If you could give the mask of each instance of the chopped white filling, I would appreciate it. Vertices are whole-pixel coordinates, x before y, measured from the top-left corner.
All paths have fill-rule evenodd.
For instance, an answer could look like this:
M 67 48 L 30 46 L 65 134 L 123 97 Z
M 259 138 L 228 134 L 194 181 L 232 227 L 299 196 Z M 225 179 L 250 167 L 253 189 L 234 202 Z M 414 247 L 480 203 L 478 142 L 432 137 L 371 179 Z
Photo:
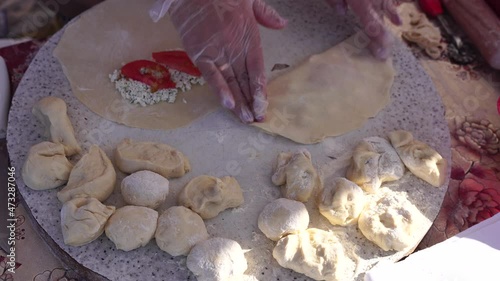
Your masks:
M 197 77 L 175 70 L 169 69 L 173 83 L 176 83 L 176 88 L 170 89 L 162 89 L 152 93 L 151 92 L 150 86 L 141 82 L 125 78 L 121 74 L 120 70 L 116 70 L 111 74 L 109 76 L 110 81 L 115 84 L 115 88 L 121 95 L 125 99 L 134 104 L 138 104 L 142 106 L 152 105 L 164 101 L 170 103 L 174 103 L 179 89 L 184 92 L 189 91 L 193 85 L 201 85 L 205 84 L 205 80 L 201 77 Z
M 142 106 L 152 105 L 160 102 L 165 101 L 169 103 L 173 103 L 175 102 L 178 91 L 177 89 L 162 89 L 152 93 L 150 86 L 141 82 L 125 78 L 121 74 L 119 70 L 115 70 L 112 74 L 109 75 L 110 81 L 114 83 L 116 88 L 123 98 L 134 104 L 138 104 Z
M 178 71 L 173 69 L 169 69 L 171 76 L 173 82 L 176 83 L 176 87 L 179 89 L 184 92 L 188 91 L 191 89 L 192 85 L 204 85 L 206 81 L 202 78 L 204 77 L 199 77 L 193 76 L 183 72 Z

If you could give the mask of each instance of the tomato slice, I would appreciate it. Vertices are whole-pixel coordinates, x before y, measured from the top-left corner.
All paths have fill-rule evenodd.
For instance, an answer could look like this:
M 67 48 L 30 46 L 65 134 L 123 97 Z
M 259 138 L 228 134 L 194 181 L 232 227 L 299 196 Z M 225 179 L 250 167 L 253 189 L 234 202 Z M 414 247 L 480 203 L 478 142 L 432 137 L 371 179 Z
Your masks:
M 160 64 L 152 61 L 144 60 L 137 60 L 128 63 L 121 68 L 121 73 L 127 78 L 134 80 L 139 81 L 146 84 L 150 86 L 152 92 L 156 92 L 157 90 L 175 88 L 176 84 L 171 80 L 170 73 L 167 68 Z
M 194 64 L 190 59 L 186 52 L 178 50 L 173 51 L 169 51 L 155 52 L 151 55 L 155 61 L 168 67 L 188 74 L 196 77 L 200 77 L 202 75 L 200 71 Z

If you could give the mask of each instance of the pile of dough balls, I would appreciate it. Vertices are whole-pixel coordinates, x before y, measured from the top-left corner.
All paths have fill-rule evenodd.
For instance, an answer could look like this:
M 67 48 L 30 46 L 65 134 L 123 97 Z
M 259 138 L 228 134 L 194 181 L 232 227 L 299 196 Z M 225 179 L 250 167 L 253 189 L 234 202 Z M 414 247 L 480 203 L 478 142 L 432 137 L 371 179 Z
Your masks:
M 228 176 L 220 178 L 203 175 L 194 178 L 184 187 L 178 198 L 178 206 L 172 206 L 160 214 L 155 210 L 165 202 L 169 192 L 169 179 L 181 177 L 191 170 L 190 162 L 185 155 L 167 144 L 151 142 L 143 142 L 126 139 L 119 143 L 114 152 L 117 168 L 128 175 L 122 180 L 120 187 L 123 198 L 127 205 L 119 208 L 102 204 L 113 193 L 117 178 L 115 168 L 105 152 L 95 144 L 73 165 L 67 157 L 81 153 L 81 149 L 75 137 L 73 127 L 68 117 L 66 104 L 61 98 L 45 97 L 36 103 L 32 111 L 34 115 L 45 127 L 45 135 L 52 141 L 45 141 L 31 147 L 22 170 L 23 180 L 27 186 L 35 190 L 46 190 L 65 185 L 56 195 L 63 205 L 61 211 L 61 225 L 64 243 L 71 246 L 81 246 L 92 242 L 104 233 L 114 243 L 116 248 L 125 251 L 130 251 L 146 245 L 154 238 L 159 248 L 172 256 L 187 255 L 187 267 L 196 275 L 198 280 L 240 280 L 247 268 L 247 263 L 241 246 L 235 241 L 218 237 L 210 238 L 203 220 L 216 217 L 222 211 L 242 205 L 244 201 L 242 189 L 236 179 Z
M 244 203 L 243 192 L 236 179 L 228 176 L 220 178 L 204 175 L 193 178 L 185 185 L 178 198 L 178 206 L 172 206 L 160 214 L 155 210 L 164 203 L 169 193 L 169 179 L 182 177 L 192 169 L 185 154 L 166 144 L 125 139 L 115 148 L 114 155 L 118 169 L 129 175 L 121 181 L 121 193 L 127 205 L 118 209 L 102 203 L 113 193 L 117 177 L 114 166 L 104 151 L 95 145 L 73 165 L 67 158 L 82 152 L 75 137 L 73 127 L 67 114 L 67 105 L 61 98 L 44 97 L 33 106 L 32 113 L 44 126 L 47 140 L 31 147 L 22 169 L 22 177 L 25 184 L 35 190 L 46 190 L 65 185 L 56 195 L 63 205 L 61 209 L 61 225 L 64 243 L 73 246 L 85 245 L 95 240 L 104 232 L 119 250 L 130 251 L 146 245 L 154 238 L 159 248 L 172 256 L 187 255 L 187 266 L 199 280 L 240 280 L 248 267 L 242 248 L 236 241 L 219 237 L 210 237 L 203 220 L 213 218 L 226 209 L 238 207 Z M 345 178 L 337 178 L 324 187 L 320 177 L 313 165 L 311 155 L 306 149 L 293 153 L 280 153 L 271 179 L 274 184 L 280 187 L 283 196 L 265 206 L 258 218 L 258 226 L 265 236 L 277 243 L 272 254 L 280 265 L 318 280 L 352 280 L 356 265 L 334 233 L 315 228 L 309 228 L 309 215 L 305 203 L 315 197 L 319 211 L 332 225 L 345 226 L 356 224 L 363 235 L 384 250 L 402 251 L 414 246 L 421 239 L 418 229 L 431 223 L 406 197 L 404 193 L 382 188 L 382 183 L 399 180 L 405 174 L 405 167 L 418 177 L 436 187 L 442 186 L 445 180 L 447 163 L 433 148 L 417 140 L 408 131 L 394 131 L 389 134 L 389 141 L 379 137 L 366 138 L 356 146 Z M 374 198 L 367 203 L 367 194 Z
M 418 177 L 437 187 L 443 185 L 446 172 L 446 161 L 433 149 L 428 145 L 414 139 L 411 133 L 402 130 L 389 133 L 389 140 L 379 137 L 371 137 L 363 139 L 354 149 L 350 165 L 347 170 L 345 178 L 336 178 L 322 190 L 318 198 L 318 206 L 320 213 L 333 225 L 344 226 L 358 223 L 358 228 L 365 237 L 387 252 L 393 250 L 400 251 L 407 250 L 415 245 L 422 238 L 416 229 L 421 229 L 428 225 L 429 221 L 406 197 L 405 193 L 393 191 L 387 188 L 382 188 L 382 183 L 401 179 L 405 172 L 405 167 Z M 367 197 L 373 198 L 368 202 Z
M 275 185 L 281 186 L 283 198 L 276 199 L 265 206 L 258 218 L 258 226 L 267 238 L 277 242 L 273 252 L 273 257 L 282 267 L 291 269 L 316 280 L 351 280 L 354 274 L 355 263 L 346 253 L 342 244 L 334 233 L 314 228 L 309 228 L 309 214 L 305 204 L 319 192 L 323 189 L 319 175 L 313 165 L 310 153 L 306 150 L 301 150 L 295 153 L 280 153 L 278 159 L 272 179 Z M 349 191 L 341 191 L 346 193 Z
M 426 144 L 413 139 L 411 133 L 404 131 L 395 131 L 389 134 L 390 141 L 379 137 L 370 137 L 363 140 L 355 147 L 346 176 L 335 178 L 323 187 L 320 179 L 313 165 L 310 153 L 306 150 L 301 150 L 295 153 L 280 153 L 271 179 L 274 184 L 281 187 L 283 197 L 267 204 L 258 217 L 258 227 L 267 238 L 277 242 L 272 254 L 281 266 L 296 271 L 316 280 L 351 280 L 357 264 L 346 252 L 335 233 L 309 227 L 309 216 L 305 203 L 317 194 L 316 202 L 319 212 L 334 226 L 351 226 L 356 224 L 361 233 L 370 241 L 386 251 L 394 250 L 399 251 L 408 250 L 421 240 L 423 233 L 419 229 L 427 229 L 431 222 L 408 200 L 405 193 L 393 191 L 382 186 L 383 182 L 396 181 L 403 177 L 406 167 L 416 176 L 437 187 L 443 185 L 447 165 L 445 160 L 433 149 Z
M 405 193 L 393 191 L 387 188 L 381 188 L 382 183 L 399 180 L 404 174 L 406 168 L 416 176 L 434 186 L 439 187 L 444 184 L 446 173 L 447 163 L 435 150 L 425 143 L 415 140 L 410 132 L 400 130 L 391 132 L 388 136 L 389 140 L 379 137 L 370 137 L 363 140 L 355 147 L 351 160 L 351 164 L 346 173 L 346 178 L 359 186 L 366 194 L 370 194 L 373 198 L 370 203 L 363 199 L 363 193 L 351 183 L 348 204 L 344 204 L 344 210 L 339 210 L 339 201 L 335 202 L 336 193 L 332 196 L 331 189 L 325 188 L 321 197 L 320 211 L 332 224 L 344 225 L 343 221 L 339 221 L 339 215 L 343 214 L 347 215 L 347 223 L 358 221 L 358 228 L 365 237 L 384 250 L 406 251 L 415 246 L 425 233 L 416 230 L 426 228 L 431 222 L 407 198 Z M 333 183 L 337 191 L 346 192 L 340 189 L 339 180 Z

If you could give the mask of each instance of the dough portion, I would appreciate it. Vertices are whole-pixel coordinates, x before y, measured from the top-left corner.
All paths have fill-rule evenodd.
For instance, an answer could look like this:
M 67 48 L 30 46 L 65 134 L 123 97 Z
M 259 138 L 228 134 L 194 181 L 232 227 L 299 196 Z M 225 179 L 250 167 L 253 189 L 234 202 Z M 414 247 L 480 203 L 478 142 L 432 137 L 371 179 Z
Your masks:
M 158 220 L 158 224 L 155 234 L 155 240 L 159 248 L 166 252 L 172 256 L 188 255 L 194 245 L 209 238 L 209 236 L 202 218 L 198 214 L 187 208 L 182 206 L 175 206 L 168 209 L 161 214 Z
M 92 145 L 89 150 L 89 152 L 80 159 L 74 167 L 69 177 L 67 185 L 61 190 L 57 194 L 58 199 L 63 203 L 73 198 L 81 196 L 88 196 L 93 197 L 102 202 L 108 198 L 113 191 L 116 180 L 116 172 L 110 160 L 105 153 L 97 145 Z
M 42 142 L 31 147 L 22 169 L 22 177 L 25 184 L 32 189 L 37 190 L 45 190 L 59 187 L 67 182 L 73 166 L 66 158 L 63 144 L 48 142 Z
M 422 179 L 435 187 L 439 187 L 443 185 L 446 179 L 447 165 L 447 161 L 436 151 L 433 148 L 426 144 L 413 138 L 413 135 L 407 131 L 399 130 L 389 133 L 389 138 L 392 144 L 401 158 L 405 166 L 416 176 Z
M 105 206 L 97 199 L 90 197 L 79 197 L 68 201 L 64 204 L 61 210 L 61 224 L 62 232 L 65 244 L 73 246 L 80 246 L 91 242 L 99 237 L 104 231 L 104 226 L 109 218 L 115 211 L 115 206 Z
M 268 238 L 274 241 L 277 241 L 285 235 L 307 229 L 309 224 L 309 214 L 304 204 L 300 202 L 284 198 L 280 198 L 266 205 L 258 218 L 258 227 L 266 236 Z
M 48 96 L 39 100 L 32 109 L 32 114 L 42 123 L 45 128 L 44 135 L 49 138 L 53 143 L 60 143 L 64 145 L 65 153 L 68 157 L 81 152 L 81 148 L 76 139 L 74 134 L 74 130 L 67 114 L 67 106 L 63 99 L 56 97 Z
M 376 115 L 390 102 L 390 91 L 395 75 L 391 59 L 381 61 L 374 58 L 367 49 L 358 49 L 356 42 L 356 35 L 350 38 L 323 53 L 311 56 L 299 66 L 287 73 L 271 81 L 268 86 L 268 95 L 269 105 L 266 120 L 262 123 L 252 123 L 256 126 L 272 134 L 280 135 L 299 143 L 308 144 L 321 142 L 325 137 L 340 135 L 359 128 L 371 117 Z
M 107 222 L 105 228 L 106 236 L 115 244 L 116 248 L 125 251 L 130 251 L 146 245 L 153 238 L 157 226 L 158 212 L 150 208 L 138 206 L 124 206 L 124 207 L 117 209 Z
M 319 189 L 321 185 L 320 178 L 312 164 L 311 159 L 311 154 L 306 150 L 302 150 L 296 153 L 279 153 L 277 164 L 273 175 L 272 176 L 272 182 L 278 186 L 282 186 L 282 192 L 283 196 L 289 199 L 303 202 L 307 202 L 315 189 Z
M 237 242 L 226 238 L 215 237 L 196 244 L 187 257 L 186 264 L 189 270 L 194 273 L 198 281 L 219 281 L 242 280 L 243 275 L 247 268 L 247 262 L 241 247 Z
M 91 13 L 82 14 L 78 20 L 69 24 L 54 51 L 54 56 L 58 59 L 71 86 L 72 92 L 76 98 L 92 111 L 105 119 L 132 127 L 159 130 L 170 130 L 188 125 L 195 120 L 221 108 L 218 96 L 210 90 L 208 85 L 194 87 L 186 93 L 179 93 L 174 104 L 164 102 L 151 106 L 143 107 L 138 105 L 134 105 L 123 99 L 109 79 L 109 75 L 124 64 L 138 59 L 150 59 L 152 52 L 183 48 L 179 36 L 169 18 L 168 14 L 157 23 L 152 22 L 148 12 L 155 1 L 109 0 L 93 8 Z M 82 40 L 82 38 L 91 38 L 91 40 Z M 148 40 L 144 39 L 146 33 Z
M 357 184 L 365 191 L 369 193 L 375 193 L 380 187 L 383 182 L 394 181 L 399 179 L 404 175 L 405 167 L 398 154 L 396 151 L 386 139 L 378 137 L 370 137 L 361 141 L 354 149 L 350 167 L 347 169 L 346 178 Z
M 324 217 L 328 219 L 331 224 L 344 226 L 356 222 L 365 205 L 366 201 L 363 191 L 358 185 L 344 178 L 337 178 L 329 185 L 325 186 L 320 195 L 318 206 L 320 212 Z
M 140 142 L 126 138 L 118 145 L 115 151 L 115 159 L 117 166 L 122 172 L 131 174 L 143 170 L 148 170 L 161 175 L 167 179 L 181 177 L 191 170 L 189 161 L 183 154 L 167 144 L 151 142 Z
M 391 191 L 388 189 L 382 192 L 379 198 L 370 202 L 361 213 L 358 222 L 358 226 L 363 235 L 381 248 L 386 251 L 394 250 L 399 251 L 407 250 L 417 245 L 423 237 L 431 225 L 431 223 L 406 197 L 404 193 Z
M 311 228 L 295 234 L 291 234 L 279 240 L 273 251 L 273 256 L 282 267 L 288 268 L 305 275 L 316 280 L 340 281 L 341 280 L 352 280 L 355 268 L 355 264 L 345 253 L 345 251 L 340 241 L 332 232 L 328 232 L 320 229 Z
M 191 180 L 183 189 L 179 195 L 178 202 L 179 204 L 191 209 L 198 214 L 204 219 L 209 219 L 217 216 L 218 214 L 226 209 L 241 206 L 244 202 L 244 197 L 240 185 L 234 177 L 226 176 L 220 179 L 212 176 L 202 175 Z
M 165 201 L 169 191 L 169 181 L 161 175 L 150 171 L 145 170 L 143 171 L 136 172 L 124 178 L 121 183 L 121 192 L 125 202 L 132 205 L 148 207 L 152 209 L 156 209 Z

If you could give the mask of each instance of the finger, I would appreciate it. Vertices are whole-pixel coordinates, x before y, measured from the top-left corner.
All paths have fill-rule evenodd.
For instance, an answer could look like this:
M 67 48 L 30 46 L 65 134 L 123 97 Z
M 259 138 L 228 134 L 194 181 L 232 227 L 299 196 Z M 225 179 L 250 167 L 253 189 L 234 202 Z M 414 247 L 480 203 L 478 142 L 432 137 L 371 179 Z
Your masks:
M 394 43 L 394 38 L 390 32 L 384 27 L 384 30 L 381 35 L 377 36 L 377 37 L 372 39 L 368 46 L 368 47 L 370 51 L 373 55 L 375 57 L 384 60 L 391 56 L 392 46 Z
M 255 17 L 258 23 L 268 28 L 277 29 L 281 29 L 285 27 L 287 23 L 287 20 L 280 16 L 277 11 L 270 6 L 266 4 L 263 0 L 254 0 L 253 5 L 253 9 Z
M 250 123 L 254 121 L 254 116 L 250 109 L 248 105 L 249 103 L 244 95 L 235 75 L 235 72 L 232 66 L 226 67 L 228 68 L 221 69 L 221 73 L 225 80 L 231 92 L 235 102 L 235 106 L 232 111 L 235 115 L 239 117 L 242 122 L 246 123 Z
M 242 93 L 246 100 L 248 105 L 252 105 L 253 98 L 250 91 L 249 78 L 248 72 L 247 70 L 246 61 L 244 57 L 242 57 L 242 58 L 232 64 L 233 66 L 234 74 L 235 72 L 237 82 Z
M 372 5 L 370 5 L 370 0 L 350 0 L 349 3 L 354 13 L 358 16 L 363 27 L 365 33 L 370 39 L 369 48 L 372 54 L 376 57 L 380 59 L 385 59 L 389 57 L 390 53 L 390 47 L 392 43 L 390 33 L 386 29 L 383 20 L 379 14 L 375 11 Z
M 198 68 L 199 68 L 208 84 L 212 89 L 219 97 L 223 106 L 228 109 L 233 110 L 235 107 L 235 100 L 227 83 L 220 71 L 213 62 L 206 61 L 202 61 L 197 63 Z
M 264 64 L 261 44 L 259 36 L 255 36 L 250 43 L 249 52 L 246 57 L 246 65 L 248 73 L 248 77 L 250 92 L 253 101 L 252 104 L 252 110 L 254 114 L 256 121 L 264 121 L 268 105 L 266 87 L 266 80 Z
M 384 3 L 384 13 L 389 19 L 392 23 L 399 26 L 402 25 L 402 20 L 398 13 L 397 6 L 394 0 L 385 0 Z

